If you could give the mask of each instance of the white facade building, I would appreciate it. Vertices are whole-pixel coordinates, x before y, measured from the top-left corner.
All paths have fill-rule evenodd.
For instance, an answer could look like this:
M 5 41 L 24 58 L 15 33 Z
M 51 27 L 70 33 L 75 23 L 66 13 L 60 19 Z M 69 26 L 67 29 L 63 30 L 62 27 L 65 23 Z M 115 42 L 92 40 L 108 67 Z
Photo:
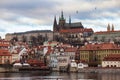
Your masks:
M 108 56 L 103 59 L 102 63 L 102 67 L 120 67 L 120 54 L 112 54 Z
M 80 68 L 84 68 L 89 66 L 88 65 L 87 63 L 80 63 L 82 62 L 78 63 L 78 69 Z
M 102 67 L 120 67 L 120 61 L 102 61 Z

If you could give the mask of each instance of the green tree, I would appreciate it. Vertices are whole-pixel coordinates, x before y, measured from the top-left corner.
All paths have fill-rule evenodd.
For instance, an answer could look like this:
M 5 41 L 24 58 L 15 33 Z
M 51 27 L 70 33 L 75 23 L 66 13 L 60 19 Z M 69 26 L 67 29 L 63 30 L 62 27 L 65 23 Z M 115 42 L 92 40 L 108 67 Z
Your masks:
M 105 36 L 102 36 L 102 37 L 101 41 L 104 42 L 105 40 Z
M 22 37 L 22 41 L 25 42 L 27 42 L 27 37 L 23 35 Z
M 37 38 L 34 36 L 30 36 L 31 44 L 31 46 L 33 46 L 37 45 Z
M 97 41 L 98 39 L 98 37 L 96 35 L 94 38 L 94 41 Z
M 38 45 L 42 45 L 44 41 L 45 41 L 43 36 L 42 35 L 38 35 L 37 37 L 37 41 Z

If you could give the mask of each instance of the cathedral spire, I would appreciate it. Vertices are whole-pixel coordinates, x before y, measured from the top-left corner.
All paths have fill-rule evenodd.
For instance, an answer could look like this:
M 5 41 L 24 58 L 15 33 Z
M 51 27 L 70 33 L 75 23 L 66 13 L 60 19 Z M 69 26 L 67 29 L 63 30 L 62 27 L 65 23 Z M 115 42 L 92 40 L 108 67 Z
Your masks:
M 58 19 L 62 20 L 66 20 L 64 18 L 63 11 L 61 11 L 61 17 Z
M 53 31 L 57 31 L 57 26 L 56 15 L 54 18 L 53 29 Z
M 69 24 L 71 24 L 71 16 L 69 16 Z
M 114 25 L 112 23 L 112 31 L 114 31 Z
M 59 18 L 59 27 L 60 25 L 62 29 L 63 28 L 65 24 L 65 19 L 64 18 L 63 11 L 61 11 L 61 16 Z
M 107 31 L 110 31 L 110 24 L 108 22 Z
M 61 18 L 64 19 L 63 12 L 62 10 L 61 14 Z
M 54 26 L 56 26 L 57 25 L 56 16 L 54 18 Z

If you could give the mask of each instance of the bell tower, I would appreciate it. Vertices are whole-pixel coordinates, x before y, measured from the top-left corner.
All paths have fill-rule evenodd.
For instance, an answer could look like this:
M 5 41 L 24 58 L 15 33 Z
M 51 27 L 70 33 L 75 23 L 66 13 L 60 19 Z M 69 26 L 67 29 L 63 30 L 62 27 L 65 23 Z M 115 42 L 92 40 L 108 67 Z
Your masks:
M 112 23 L 112 31 L 114 31 L 114 25 Z
M 54 33 L 55 32 L 59 30 L 58 27 L 56 19 L 56 15 L 54 18 L 53 29 Z
M 108 24 L 107 29 L 107 31 L 110 31 L 110 24 Z
M 63 14 L 63 10 L 61 13 L 61 17 L 59 19 L 59 25 L 61 29 L 64 29 L 65 21 Z

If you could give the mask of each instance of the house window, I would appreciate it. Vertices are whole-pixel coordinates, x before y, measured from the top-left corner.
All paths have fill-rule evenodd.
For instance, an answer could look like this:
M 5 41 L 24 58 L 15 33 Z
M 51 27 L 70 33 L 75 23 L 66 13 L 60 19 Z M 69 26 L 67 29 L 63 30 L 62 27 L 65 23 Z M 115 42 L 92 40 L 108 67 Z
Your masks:
M 106 66 L 109 67 L 109 65 Z
M 82 66 L 82 64 L 79 64 L 79 66 Z

